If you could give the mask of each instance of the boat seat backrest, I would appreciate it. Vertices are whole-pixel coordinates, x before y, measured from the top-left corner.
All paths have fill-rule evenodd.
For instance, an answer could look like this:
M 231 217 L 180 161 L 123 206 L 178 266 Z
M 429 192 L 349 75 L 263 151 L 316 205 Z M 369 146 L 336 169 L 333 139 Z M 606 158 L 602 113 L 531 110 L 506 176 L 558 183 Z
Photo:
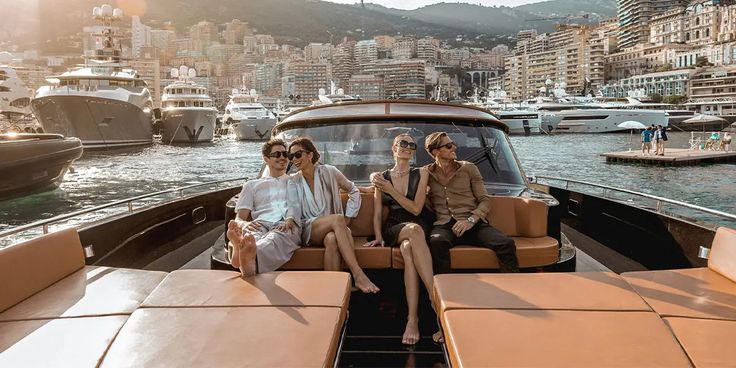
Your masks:
M 491 225 L 506 235 L 514 237 L 525 237 L 534 238 L 547 236 L 547 224 L 548 208 L 545 202 L 528 198 L 501 196 L 491 196 L 491 209 L 488 214 L 487 219 Z
M 373 193 L 369 193 L 361 192 L 361 206 L 357 217 L 351 220 L 349 227 L 351 229 L 353 237 L 369 237 L 374 236 L 373 224 L 374 204 Z M 341 193 L 341 197 L 344 209 L 347 202 L 347 193 Z M 383 211 L 385 221 L 387 211 Z
M 717 229 L 715 237 L 712 243 L 710 255 L 708 261 L 708 267 L 714 271 L 735 282 L 736 282 L 736 230 L 725 227 L 721 227 Z
M 85 266 L 85 259 L 77 230 L 72 228 L 63 230 L 32 239 L 21 243 L 0 249 L 0 278 L 3 290 L 0 294 L 0 312 L 4 311 L 14 305 L 43 290 L 51 285 Z

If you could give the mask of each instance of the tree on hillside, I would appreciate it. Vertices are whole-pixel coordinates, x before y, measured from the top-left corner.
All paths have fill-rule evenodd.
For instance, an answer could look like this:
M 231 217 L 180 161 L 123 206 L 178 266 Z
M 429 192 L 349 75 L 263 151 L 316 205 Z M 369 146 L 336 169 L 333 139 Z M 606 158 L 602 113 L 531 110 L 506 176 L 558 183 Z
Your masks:
M 696 64 L 695 62 L 696 67 L 703 67 L 708 66 L 712 66 L 715 64 L 712 64 L 706 56 L 698 56 L 696 59 Z
M 649 98 L 652 102 L 657 103 L 661 103 L 662 101 L 662 95 L 658 93 L 654 93 L 650 95 L 649 94 Z
M 682 95 L 669 95 L 671 96 L 666 96 L 663 98 L 663 102 L 666 103 L 674 105 L 680 105 L 687 101 L 689 97 Z

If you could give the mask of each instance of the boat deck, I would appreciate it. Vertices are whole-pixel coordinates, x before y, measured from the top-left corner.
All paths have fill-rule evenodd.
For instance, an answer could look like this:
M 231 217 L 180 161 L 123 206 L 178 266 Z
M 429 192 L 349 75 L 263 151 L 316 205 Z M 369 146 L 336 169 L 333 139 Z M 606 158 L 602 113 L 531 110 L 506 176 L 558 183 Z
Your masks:
M 666 166 L 679 166 L 694 165 L 710 163 L 715 163 L 736 162 L 736 151 L 719 151 L 667 148 L 664 156 L 644 155 L 640 150 L 611 152 L 600 154 L 605 157 L 607 162 L 620 163 L 635 163 Z

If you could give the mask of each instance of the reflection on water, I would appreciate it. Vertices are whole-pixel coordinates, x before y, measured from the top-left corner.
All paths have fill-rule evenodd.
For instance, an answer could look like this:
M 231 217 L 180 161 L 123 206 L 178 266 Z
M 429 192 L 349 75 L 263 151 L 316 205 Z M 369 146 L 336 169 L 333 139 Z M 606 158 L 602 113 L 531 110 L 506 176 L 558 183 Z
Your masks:
M 115 154 L 99 153 L 85 156 L 74 164 L 75 172 L 67 174 L 61 188 L 52 191 L 0 202 L 0 230 L 74 211 L 152 192 L 191 184 L 243 176 L 256 176 L 261 164 L 260 143 L 223 140 L 207 146 L 168 146 L 158 144 L 135 153 Z M 512 137 L 511 140 L 527 175 L 543 175 L 564 177 L 631 189 L 677 200 L 736 214 L 736 165 L 722 164 L 681 167 L 661 167 L 632 164 L 607 164 L 599 153 L 629 149 L 629 134 L 601 134 L 597 135 L 569 135 L 522 137 Z M 673 132 L 669 134 L 668 147 L 686 148 L 690 134 Z M 126 210 L 122 207 L 109 210 L 108 214 Z M 634 145 L 638 145 L 638 135 L 633 136 Z

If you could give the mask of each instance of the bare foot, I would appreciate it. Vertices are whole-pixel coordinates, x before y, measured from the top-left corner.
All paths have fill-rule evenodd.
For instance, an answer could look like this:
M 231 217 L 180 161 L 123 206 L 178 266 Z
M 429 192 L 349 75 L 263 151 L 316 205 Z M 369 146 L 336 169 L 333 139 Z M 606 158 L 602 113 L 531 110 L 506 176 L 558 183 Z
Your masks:
M 420 335 L 418 325 L 418 319 L 414 318 L 409 318 L 406 326 L 404 334 L 403 333 L 402 343 L 406 345 L 414 345 L 420 340 Z
M 443 337 L 442 331 L 439 331 L 434 334 L 433 334 L 432 338 L 435 343 L 444 343 L 444 335 Z
M 234 240 L 237 237 L 242 235 L 242 229 L 237 221 L 232 220 L 228 224 L 228 228 L 226 241 L 228 242 L 228 248 L 230 255 L 230 263 L 232 267 L 240 269 L 240 258 L 239 260 L 240 247 L 235 245 Z
M 355 276 L 355 286 L 360 289 L 364 293 L 378 293 L 380 290 L 376 285 L 372 283 L 368 277 L 364 274 Z
M 256 257 L 256 241 L 252 234 L 242 232 L 242 228 L 238 224 L 231 221 L 228 226 L 228 237 L 230 240 L 233 247 L 233 259 L 231 262 L 232 266 L 239 268 L 243 276 L 250 276 L 255 275 L 256 271 L 255 259 Z

